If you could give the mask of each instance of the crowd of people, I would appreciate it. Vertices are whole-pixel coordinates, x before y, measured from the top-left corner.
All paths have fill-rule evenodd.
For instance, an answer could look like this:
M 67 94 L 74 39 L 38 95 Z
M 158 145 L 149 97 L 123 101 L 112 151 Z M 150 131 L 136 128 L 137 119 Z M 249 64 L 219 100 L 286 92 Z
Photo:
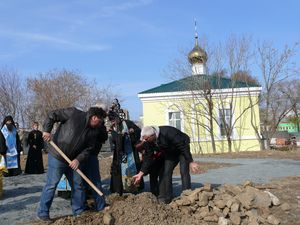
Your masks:
M 3 175 L 6 177 L 11 176 L 16 176 L 21 174 L 22 172 L 20 164 L 20 156 L 23 152 L 23 146 L 21 142 L 22 136 L 21 138 L 18 132 L 18 124 L 14 122 L 13 116 L 6 116 L 2 123 L 0 135 L 0 154 L 4 157 L 7 170 Z M 44 141 L 42 136 L 42 132 L 38 130 L 39 125 L 37 122 L 33 122 L 33 129 L 28 135 L 26 139 L 26 143 L 29 149 L 25 169 L 25 174 L 39 174 L 44 173 L 44 169 L 42 155 L 42 151 L 44 148 Z
M 81 215 L 86 209 L 86 192 L 90 187 L 77 172 L 79 168 L 99 190 L 103 192 L 99 168 L 98 155 L 104 142 L 108 139 L 108 133 L 110 133 L 113 156 L 111 171 L 110 192 L 119 194 L 128 193 L 138 193 L 144 189 L 143 177 L 149 174 L 151 192 L 163 203 L 169 203 L 173 198 L 172 181 L 172 175 L 174 169 L 179 162 L 182 182 L 182 190 L 191 189 L 191 182 L 190 171 L 197 172 L 198 164 L 194 162 L 190 149 L 190 139 L 188 135 L 171 126 L 146 126 L 141 129 L 132 121 L 121 118 L 114 110 L 107 111 L 104 106 L 90 107 L 87 113 L 76 108 L 67 108 L 55 110 L 49 113 L 44 123 L 43 132 L 38 130 L 39 126 L 37 122 L 33 122 L 33 130 L 29 133 L 27 142 L 29 146 L 28 155 L 25 170 L 25 174 L 37 174 L 44 173 L 42 154 L 44 147 L 44 141 L 53 141 L 70 160 L 69 164 L 54 147 L 48 145 L 48 163 L 46 183 L 43 189 L 37 211 L 38 220 L 50 221 L 49 213 L 56 189 L 61 177 L 65 175 L 71 187 L 71 205 L 74 216 Z M 9 116 L 3 120 L 0 136 L 0 154 L 4 156 L 8 171 L 4 176 L 13 176 L 21 174 L 20 161 L 20 154 L 23 150 L 13 117 Z M 91 189 L 96 212 L 103 210 L 106 204 L 104 195 L 100 195 L 95 190 Z M 59 124 L 54 133 L 53 128 L 55 124 Z

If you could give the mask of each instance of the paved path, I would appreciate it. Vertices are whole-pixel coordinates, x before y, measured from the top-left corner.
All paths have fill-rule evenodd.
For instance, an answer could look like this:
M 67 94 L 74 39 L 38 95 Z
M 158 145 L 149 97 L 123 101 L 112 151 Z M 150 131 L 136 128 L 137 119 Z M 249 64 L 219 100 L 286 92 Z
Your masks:
M 230 163 L 235 165 L 231 167 L 226 167 L 209 170 L 206 174 L 192 175 L 192 188 L 202 186 L 202 183 L 208 182 L 215 185 L 227 183 L 242 183 L 247 180 L 250 180 L 256 183 L 264 183 L 268 182 L 272 179 L 289 176 L 300 176 L 300 161 L 271 159 L 233 159 L 211 158 L 200 158 L 194 160 L 205 162 Z M 0 224 L 5 225 L 22 224 L 27 221 L 34 220 L 36 209 L 39 202 L 41 191 L 44 185 L 45 174 L 42 175 L 22 175 L 15 177 L 4 178 L 4 185 L 5 193 L 4 197 L 0 202 Z M 62 215 L 71 215 L 70 200 L 55 197 L 50 213 L 56 217 Z M 178 195 L 180 193 L 181 185 L 181 181 L 180 176 L 175 176 L 173 180 L 174 182 L 174 193 Z M 103 181 L 105 190 L 107 190 L 109 179 Z M 149 185 L 146 181 L 147 191 Z
M 268 158 L 264 159 L 249 159 L 241 158 L 235 159 L 213 158 L 196 158 L 195 161 L 206 162 L 229 163 L 234 165 L 230 167 L 224 167 L 216 169 L 209 170 L 207 173 L 195 175 L 192 176 L 192 187 L 195 188 L 200 186 L 206 182 L 216 185 L 225 184 L 223 183 L 243 184 L 247 179 L 255 183 L 266 183 L 275 178 L 278 178 L 290 176 L 300 176 L 300 161 L 291 160 L 287 159 L 272 159 Z M 180 184 L 181 180 L 179 175 L 174 177 L 175 185 L 175 193 L 177 193 L 180 188 Z

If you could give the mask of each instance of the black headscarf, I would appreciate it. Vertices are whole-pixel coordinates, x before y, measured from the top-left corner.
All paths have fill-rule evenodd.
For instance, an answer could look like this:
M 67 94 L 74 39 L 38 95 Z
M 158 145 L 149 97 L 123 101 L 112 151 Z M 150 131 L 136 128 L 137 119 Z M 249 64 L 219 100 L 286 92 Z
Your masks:
M 10 116 L 6 116 L 3 121 L 2 124 L 1 128 L 5 125 L 7 121 L 11 121 L 13 126 L 16 127 L 15 124 L 15 123 L 12 116 L 8 115 Z

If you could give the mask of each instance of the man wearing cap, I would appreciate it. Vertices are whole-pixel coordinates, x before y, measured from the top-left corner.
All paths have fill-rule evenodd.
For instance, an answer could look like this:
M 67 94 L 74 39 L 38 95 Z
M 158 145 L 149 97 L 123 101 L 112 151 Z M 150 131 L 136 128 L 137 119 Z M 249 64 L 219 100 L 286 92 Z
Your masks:
M 165 158 L 164 161 L 164 165 L 162 177 L 159 184 L 159 194 L 158 199 L 165 203 L 169 203 L 172 199 L 173 192 L 172 183 L 172 174 L 174 169 L 179 162 L 181 162 L 182 188 L 185 189 L 190 188 L 190 179 L 189 170 L 195 173 L 198 169 L 198 164 L 194 162 L 190 151 L 190 145 L 189 147 L 190 140 L 188 135 L 173 127 L 169 126 L 145 126 L 142 130 L 141 134 L 142 142 L 144 142 L 146 146 L 154 143 L 163 153 Z M 147 174 L 152 165 L 153 162 L 150 157 L 145 157 L 144 162 L 139 173 L 134 176 L 135 182 L 133 183 L 138 184 L 142 178 L 144 174 Z M 151 155 L 151 151 L 147 154 Z

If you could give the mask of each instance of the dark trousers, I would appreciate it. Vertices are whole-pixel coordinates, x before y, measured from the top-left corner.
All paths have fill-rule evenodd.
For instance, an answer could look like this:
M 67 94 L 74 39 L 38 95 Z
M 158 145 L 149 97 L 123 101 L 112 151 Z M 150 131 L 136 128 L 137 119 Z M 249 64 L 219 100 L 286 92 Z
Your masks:
M 82 167 L 82 170 L 84 173 L 100 191 L 103 192 L 101 178 L 99 168 L 99 164 L 98 155 L 90 155 L 86 162 L 85 161 Z M 89 184 L 84 181 L 84 185 L 85 191 L 89 190 L 93 190 L 92 191 L 93 198 L 95 202 L 95 209 L 96 211 L 100 211 L 104 209 L 105 205 L 105 195 L 101 196 L 93 189 L 89 186 Z
M 159 181 L 161 180 L 162 176 L 163 169 L 164 163 L 164 158 L 162 157 L 156 158 L 149 173 L 150 190 L 153 195 L 158 196 L 159 194 Z
M 183 155 L 180 155 L 179 158 L 180 166 L 180 170 L 182 185 L 182 191 L 184 190 L 191 189 L 191 178 L 189 170 L 189 164 L 186 160 Z
M 172 198 L 173 198 L 173 194 L 172 177 L 173 171 L 177 164 L 180 162 L 180 170 L 182 182 L 182 190 L 190 189 L 191 187 L 191 179 L 189 171 L 189 165 L 185 159 L 183 155 L 166 155 L 162 174 L 162 178 L 159 183 L 159 193 L 158 197 L 160 201 L 167 203 L 171 202 Z

